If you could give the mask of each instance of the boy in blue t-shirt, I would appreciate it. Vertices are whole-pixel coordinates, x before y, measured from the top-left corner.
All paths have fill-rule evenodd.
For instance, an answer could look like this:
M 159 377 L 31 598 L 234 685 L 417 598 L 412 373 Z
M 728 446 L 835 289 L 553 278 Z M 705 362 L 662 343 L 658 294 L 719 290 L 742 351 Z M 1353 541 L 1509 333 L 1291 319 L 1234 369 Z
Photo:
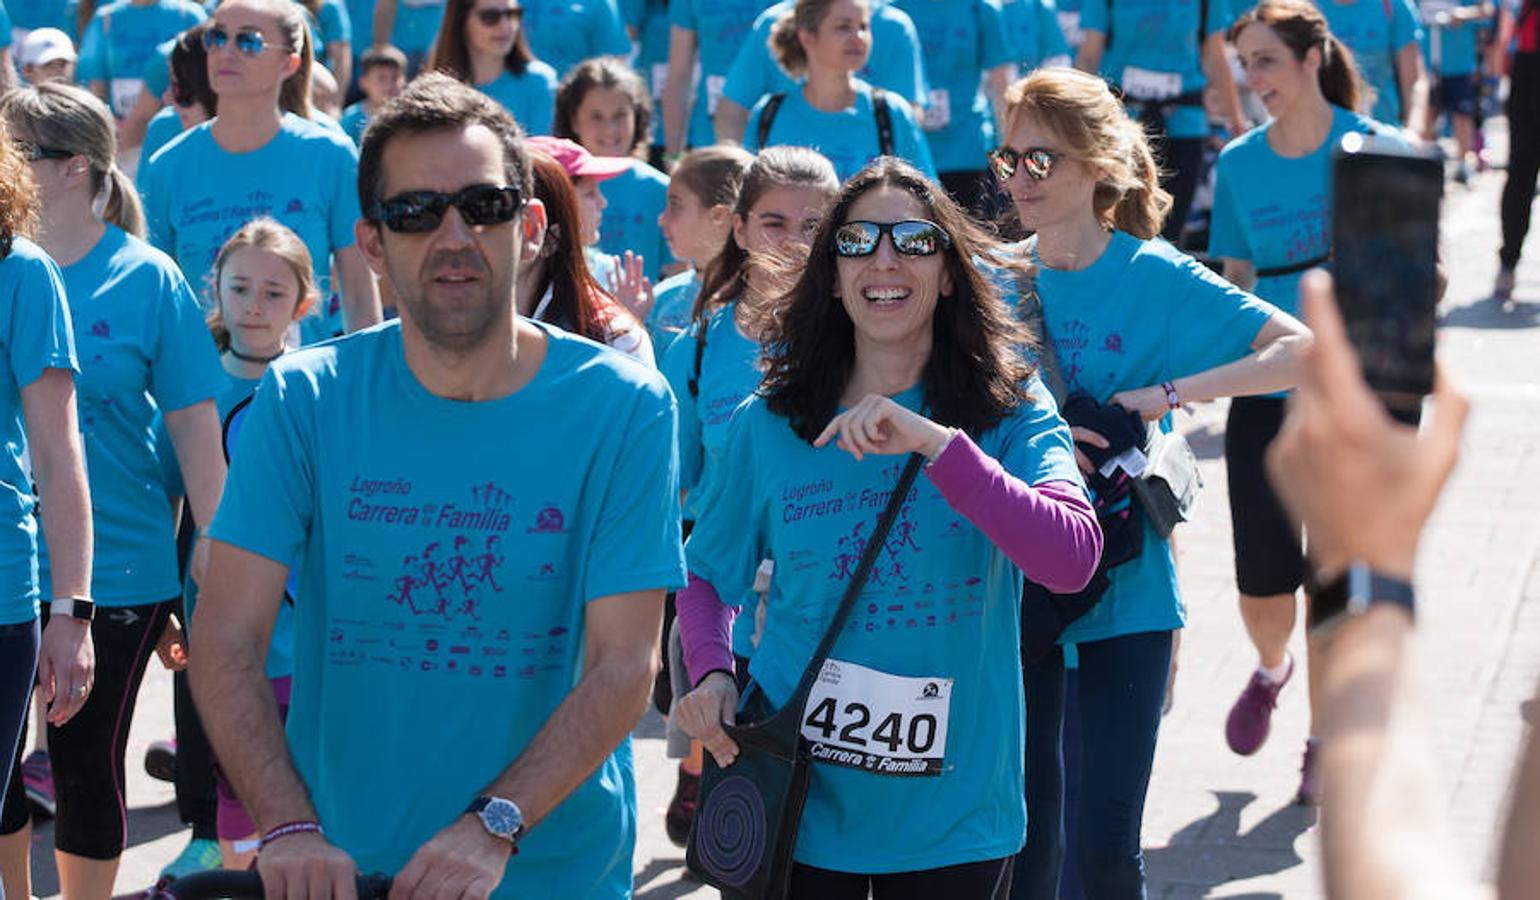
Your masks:
M 1438 78 L 1432 95 L 1428 137 L 1432 137 L 1433 120 L 1440 112 L 1448 117 L 1458 148 L 1458 159 L 1454 177 L 1460 184 L 1468 183 L 1471 172 L 1470 159 L 1475 142 L 1475 117 L 1478 94 L 1476 81 L 1477 65 L 1477 32 L 1489 24 L 1494 13 L 1494 5 L 1488 0 L 1423 0 L 1422 13 L 1427 35 L 1430 67 Z
M 370 119 L 388 101 L 401 93 L 405 89 L 407 62 L 405 55 L 397 48 L 388 45 L 369 49 L 359 59 L 358 86 L 365 98 L 344 109 L 340 124 L 356 145 L 361 145 L 363 133 Z

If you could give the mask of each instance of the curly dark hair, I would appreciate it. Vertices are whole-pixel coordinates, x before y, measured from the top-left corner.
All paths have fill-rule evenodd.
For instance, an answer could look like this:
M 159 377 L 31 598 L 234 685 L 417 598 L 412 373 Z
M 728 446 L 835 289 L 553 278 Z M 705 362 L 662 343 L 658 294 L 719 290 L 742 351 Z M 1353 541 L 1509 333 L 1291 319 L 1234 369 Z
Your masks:
M 29 165 L 11 139 L 11 129 L 0 116 L 0 260 L 9 257 L 15 236 L 33 237 L 37 224 L 37 201 L 36 187 Z
M 630 149 L 631 155 L 638 155 L 651 139 L 650 130 L 653 114 L 652 99 L 642 78 L 620 57 L 595 57 L 582 62 L 564 77 L 556 93 L 552 134 L 580 143 L 576 128 L 577 111 L 589 92 L 595 88 L 604 88 L 616 90 L 626 95 L 631 105 L 633 122 L 633 141 Z
M 920 377 L 928 417 L 943 425 L 959 428 L 976 438 L 992 429 L 1014 409 L 1033 402 L 1025 384 L 1035 369 L 1020 352 L 1034 342 L 980 266 L 986 259 L 1006 266 L 1007 255 L 999 245 L 935 184 L 907 162 L 891 157 L 880 157 L 847 181 L 818 230 L 805 267 L 778 319 L 771 323 L 765 354 L 767 370 L 760 389 L 771 411 L 788 419 L 794 431 L 810 443 L 834 416 L 855 367 L 854 326 L 834 291 L 837 279 L 834 233 L 847 219 L 851 207 L 862 195 L 887 186 L 913 194 L 952 241 L 943 252 L 954 292 L 940 299 L 932 321 L 933 345 Z

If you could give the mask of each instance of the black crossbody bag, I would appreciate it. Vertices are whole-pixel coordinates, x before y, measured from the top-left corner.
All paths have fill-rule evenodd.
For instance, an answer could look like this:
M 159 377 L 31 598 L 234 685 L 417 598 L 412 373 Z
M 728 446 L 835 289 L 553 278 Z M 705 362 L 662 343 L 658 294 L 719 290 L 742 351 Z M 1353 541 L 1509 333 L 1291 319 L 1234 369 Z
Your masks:
M 726 900 L 779 900 L 787 896 L 799 823 L 808 792 L 811 769 L 810 745 L 801 734 L 802 716 L 812 688 L 849 617 L 888 534 L 919 472 L 923 456 L 911 454 L 866 546 L 836 610 L 794 693 L 779 710 L 772 710 L 763 692 L 751 681 L 736 716 L 738 724 L 723 727 L 739 748 L 739 755 L 728 768 L 721 767 L 706 753 L 699 788 L 699 804 L 687 845 L 686 865 L 706 883 L 719 889 Z

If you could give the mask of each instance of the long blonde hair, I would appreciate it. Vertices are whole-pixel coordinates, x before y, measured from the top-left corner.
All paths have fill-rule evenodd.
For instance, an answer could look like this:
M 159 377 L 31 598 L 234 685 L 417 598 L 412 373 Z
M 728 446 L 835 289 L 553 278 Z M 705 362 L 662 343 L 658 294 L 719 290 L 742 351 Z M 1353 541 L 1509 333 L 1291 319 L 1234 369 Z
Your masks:
M 40 145 L 84 156 L 89 166 L 94 191 L 98 196 L 107 191 L 102 218 L 136 237 L 144 237 L 146 227 L 140 199 L 132 182 L 116 165 L 117 146 L 113 119 L 106 105 L 94 95 L 79 87 L 58 83 L 46 83 L 10 91 L 0 99 L 0 110 L 14 134 L 29 136 Z
M 1118 229 L 1146 241 L 1158 235 L 1172 203 L 1171 195 L 1160 187 L 1160 174 L 1145 129 L 1129 115 L 1103 79 L 1071 68 L 1041 68 L 1013 85 L 1005 92 L 1007 131 L 1014 127 L 1020 115 L 1029 115 L 1063 141 L 1066 154 L 1103 173 L 1092 197 L 1095 213 L 1104 226 Z

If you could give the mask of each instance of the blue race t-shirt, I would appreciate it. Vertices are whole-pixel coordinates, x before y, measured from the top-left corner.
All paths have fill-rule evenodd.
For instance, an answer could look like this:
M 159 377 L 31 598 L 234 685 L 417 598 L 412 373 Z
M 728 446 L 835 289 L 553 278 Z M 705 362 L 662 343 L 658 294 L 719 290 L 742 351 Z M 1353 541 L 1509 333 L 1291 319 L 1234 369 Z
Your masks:
M 761 0 L 673 0 L 669 7 L 670 26 L 692 32 L 696 40 L 699 77 L 690 114 L 687 142 L 690 147 L 703 147 L 716 143 L 712 119 L 725 84 L 727 74 L 763 6 Z
M 763 146 L 790 145 L 810 147 L 828 158 L 843 182 L 880 155 L 880 145 L 870 85 L 857 81 L 855 102 L 851 107 L 835 112 L 818 111 L 807 101 L 800 88 L 794 88 L 785 94 Z M 895 155 L 908 161 L 931 179 L 937 176 L 930 149 L 910 107 L 904 103 L 890 101 L 888 105 L 892 124 Z M 760 117 L 769 100 L 768 96 L 754 106 L 747 123 L 742 146 L 751 151 L 761 150 L 758 134 Z
M 77 0 L 11 0 L 6 6 L 14 28 L 29 31 L 45 27 L 52 27 L 62 30 L 75 42 L 78 37 L 75 21 L 78 4 Z
M 141 146 L 138 165 L 135 174 L 136 185 L 141 185 L 151 157 L 160 149 L 182 132 L 182 123 L 175 107 L 168 106 L 161 109 L 148 123 L 144 140 Z
M 397 872 L 420 846 L 463 813 L 465 806 L 520 754 L 581 677 L 587 602 L 629 592 L 682 586 L 674 405 L 662 376 L 597 344 L 537 323 L 547 340 L 544 362 L 530 383 L 511 395 L 486 402 L 457 402 L 427 392 L 405 363 L 399 322 L 390 322 L 283 357 L 269 368 L 246 419 L 211 536 L 286 565 L 298 561 L 294 690 L 286 729 L 293 758 L 330 840 L 350 854 L 362 871 Z M 629 897 L 637 823 L 628 739 L 522 842 L 495 897 Z M 454 747 L 454 764 L 430 779 L 421 777 L 422 755 Z
M 345 4 L 351 31 L 356 37 L 352 45 L 354 65 L 352 74 L 355 85 L 359 72 L 357 62 L 364 52 L 375 43 L 373 36 L 374 13 L 376 4 L 375 0 L 346 0 Z
M 1012 58 L 1023 75 L 1038 67 L 1071 65 L 1070 50 L 1065 41 L 1054 0 L 1001 0 L 1004 27 Z
M 361 147 L 363 134 L 368 124 L 369 118 L 365 105 L 365 101 L 360 100 L 344 109 L 339 123 L 356 147 Z
M 169 58 L 176 44 L 176 38 L 174 37 L 156 45 L 154 51 L 147 59 L 141 75 L 142 91 L 157 99 L 157 103 L 163 98 L 169 88 L 171 78 Z
M 1269 144 L 1271 121 L 1228 143 L 1218 160 L 1208 251 L 1208 256 L 1249 261 L 1256 270 L 1283 268 L 1324 258 L 1331 252 L 1330 226 L 1332 187 L 1331 163 L 1333 150 L 1347 132 L 1376 133 L 1396 140 L 1397 131 L 1347 110 L 1333 106 L 1333 125 L 1320 147 L 1303 157 L 1281 157 Z M 1300 272 L 1258 277 L 1254 294 L 1286 312 L 1297 315 Z
M 644 257 L 645 274 L 651 279 L 656 279 L 661 268 L 674 260 L 657 219 L 667 205 L 668 176 L 638 159 L 629 170 L 599 183 L 599 188 L 607 203 L 601 218 L 598 247 L 608 254 L 622 256 L 627 249 Z
M 38 616 L 38 529 L 20 390 L 35 382 L 49 367 L 77 371 L 70 316 L 63 282 L 55 262 L 35 244 L 23 237 L 15 236 L 10 253 L 0 260 L 0 323 L 4 323 L 0 339 L 0 391 L 0 493 L 0 529 L 0 626 L 30 622 Z
M 1430 69 L 1442 77 L 1469 76 L 1477 70 L 1477 32 L 1490 24 L 1484 21 L 1452 22 L 1446 26 L 1435 26 L 1434 15 L 1464 7 L 1482 6 L 1483 0 L 1422 0 L 1421 13 L 1425 31 L 1425 43 Z
M 654 114 L 651 120 L 649 141 L 652 145 L 661 146 L 664 142 L 661 115 L 656 112 L 661 109 L 666 86 L 668 57 L 670 38 L 669 10 L 666 0 L 630 0 L 632 7 L 640 7 L 639 19 L 633 22 L 628 19 L 627 24 L 637 28 L 639 36 L 637 54 L 633 66 L 647 84 L 653 102 Z
M 1103 404 L 1119 391 L 1141 388 L 1201 372 L 1249 355 L 1256 335 L 1277 310 L 1238 288 L 1162 240 L 1144 241 L 1117 230 L 1099 259 L 1077 272 L 1039 266 L 1037 280 L 1048 338 L 1053 344 L 1068 391 L 1083 390 Z M 1061 643 L 1082 643 L 1134 633 L 1182 628 L 1185 618 L 1169 543 L 1158 536 L 1146 517 L 1143 551 L 1139 557 L 1110 571 L 1111 584 L 1093 609 L 1065 629 Z
M 336 68 L 335 61 L 329 57 L 329 47 L 334 44 L 341 43 L 349 44 L 351 53 L 352 29 L 347 10 L 340 0 L 323 0 L 319 14 L 312 19 L 307 15 L 312 33 L 313 49 L 316 61 L 332 70 Z M 344 93 L 347 86 L 342 86 Z
M 982 75 L 995 67 L 1012 62 L 1013 58 L 1007 43 L 999 0 L 895 0 L 895 5 L 909 14 L 920 36 L 929 91 L 925 104 L 925 132 L 937 172 L 979 170 L 985 168 L 985 154 L 996 146 L 993 113 L 983 87 Z
M 865 82 L 896 94 L 916 106 L 923 107 L 927 96 L 927 86 L 920 54 L 920 42 L 914 24 L 908 15 L 890 3 L 884 0 L 871 5 L 871 50 L 866 67 L 855 74 Z M 749 110 L 766 94 L 795 91 L 797 84 L 778 64 L 769 50 L 768 40 L 776 21 L 793 10 L 793 0 L 782 0 L 767 8 L 756 19 L 748 37 L 738 51 L 728 72 L 722 95 Z
M 81 40 L 76 78 L 82 83 L 105 82 L 113 114 L 120 118 L 128 114 L 144 85 L 143 74 L 158 45 L 208 18 L 203 8 L 186 0 L 155 0 L 142 4 L 127 0 L 117 0 L 95 11 Z
M 522 75 L 516 75 L 509 71 L 503 71 L 496 80 L 484 85 L 475 85 L 479 90 L 496 100 L 511 114 L 528 135 L 550 134 L 553 125 L 555 106 L 555 96 L 558 84 L 556 72 L 551 66 L 538 60 L 531 60 Z
M 78 415 L 91 494 L 94 541 L 92 591 L 95 601 L 103 607 L 132 606 L 163 601 L 180 595 L 174 522 L 165 495 L 154 428 L 157 413 L 171 413 L 215 398 L 224 378 L 204 317 L 180 270 L 165 254 L 112 225 L 85 258 L 61 270 L 71 303 L 76 344 L 82 364 L 77 383 Z M 40 544 L 40 572 L 45 592 L 49 583 L 48 547 L 44 540 Z
M 1115 0 L 1082 0 L 1080 26 L 1083 31 L 1111 32 L 1110 43 L 1101 60 L 1100 74 L 1132 100 L 1159 102 L 1202 91 L 1207 83 L 1202 67 L 1202 40 L 1216 33 L 1224 33 L 1234 19 L 1229 0 Z M 1200 102 L 1177 105 L 1166 117 L 1167 135 L 1176 138 L 1202 137 L 1208 134 L 1207 116 Z M 1199 19 L 1206 4 L 1207 20 L 1200 29 Z M 1109 21 L 1108 5 L 1113 7 Z
M 1396 71 L 1395 56 L 1401 49 L 1422 39 L 1422 29 L 1411 0 L 1316 0 L 1316 4 L 1327 20 L 1331 32 L 1350 48 L 1364 80 L 1377 92 L 1372 117 L 1393 126 L 1401 124 L 1402 106 Z
M 419 59 L 428 53 L 439 30 L 445 9 L 445 0 L 397 0 L 396 15 L 391 35 L 391 43 L 408 56 L 409 61 Z M 373 23 L 373 12 L 371 7 L 369 19 L 372 35 Z M 360 26 L 354 22 L 355 29 Z
M 700 273 L 693 268 L 665 279 L 653 288 L 655 301 L 645 323 L 654 347 L 656 358 L 666 361 L 668 348 L 690 324 L 695 300 L 702 286 Z
M 310 251 L 323 303 L 300 323 L 306 343 L 330 337 L 342 331 L 342 319 L 330 273 L 332 253 L 354 245 L 354 224 L 360 216 L 357 188 L 357 150 L 344 133 L 286 112 L 276 136 L 260 149 L 243 153 L 228 153 L 214 140 L 211 121 L 189 129 L 155 154 L 140 179 L 151 241 L 176 259 L 202 301 L 207 303 L 208 276 L 221 245 L 246 222 L 259 215 L 269 215 L 296 232 Z
M 816 760 L 794 853 L 798 863 L 839 871 L 869 873 L 914 871 L 1011 856 L 1024 842 L 1022 687 L 1019 650 L 1022 573 L 977 527 L 955 512 L 924 475 L 907 497 L 830 659 L 921 682 L 901 696 L 853 698 L 875 713 L 864 723 L 845 702 L 828 711 L 816 697 L 805 714 L 826 740 L 840 734 L 866 742 L 874 755 L 937 759 L 932 777 L 883 774 Z M 689 570 L 712 584 L 722 599 L 744 596 L 763 557 L 776 560 L 762 637 L 749 671 L 773 708 L 785 705 L 825 629 L 905 462 L 903 456 L 869 456 L 860 462 L 834 445 L 813 449 L 756 395 L 736 412 L 718 471 L 732 475 L 707 482 L 704 509 L 685 548 Z M 1031 485 L 1057 480 L 1080 484 L 1067 429 L 1047 392 L 1033 379 L 1034 404 L 1019 408 L 976 442 L 1007 471 Z M 893 399 L 910 410 L 919 409 L 922 391 L 917 386 Z M 891 717 L 874 710 L 879 707 L 896 708 Z
M 632 48 L 614 0 L 524 0 L 523 27 L 531 49 L 535 56 L 550 65 L 560 78 L 580 62 L 591 57 L 611 55 L 628 56 Z

